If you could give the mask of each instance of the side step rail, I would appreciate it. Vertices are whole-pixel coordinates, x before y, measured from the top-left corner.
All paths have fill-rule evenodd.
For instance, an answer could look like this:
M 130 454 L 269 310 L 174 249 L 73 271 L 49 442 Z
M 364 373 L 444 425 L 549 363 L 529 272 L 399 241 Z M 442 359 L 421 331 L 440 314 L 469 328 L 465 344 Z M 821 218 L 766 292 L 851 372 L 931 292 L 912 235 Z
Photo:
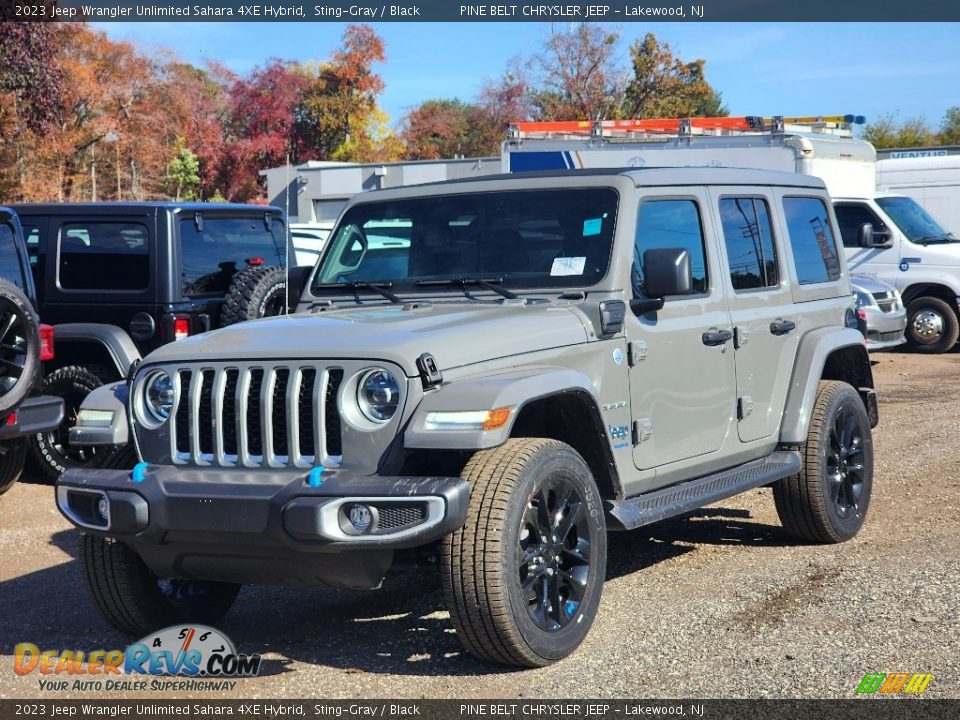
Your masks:
M 610 528 L 629 530 L 689 512 L 740 493 L 798 473 L 801 467 L 801 453 L 794 451 L 777 451 L 763 459 L 720 472 L 623 500 L 605 501 L 608 515 L 613 521 Z

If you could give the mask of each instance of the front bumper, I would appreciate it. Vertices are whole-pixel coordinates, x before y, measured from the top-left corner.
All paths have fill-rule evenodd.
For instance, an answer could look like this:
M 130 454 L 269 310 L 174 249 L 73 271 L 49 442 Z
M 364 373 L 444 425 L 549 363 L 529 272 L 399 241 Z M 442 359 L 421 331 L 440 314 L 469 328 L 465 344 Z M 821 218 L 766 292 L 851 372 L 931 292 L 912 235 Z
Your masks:
M 159 577 L 179 577 L 262 584 L 329 584 L 350 587 L 376 587 L 391 563 L 394 550 L 423 546 L 456 530 L 465 523 L 469 494 L 467 483 L 458 477 L 398 477 L 360 476 L 348 470 L 303 471 L 187 468 L 163 465 L 140 465 L 135 471 L 70 469 L 57 482 L 57 504 L 64 516 L 83 531 L 122 540 L 136 551 Z M 357 520 L 370 522 L 365 532 L 359 532 L 349 520 L 356 507 Z
M 886 349 L 903 344 L 906 340 L 904 333 L 907 323 L 907 314 L 904 308 L 890 312 L 884 312 L 879 308 L 871 306 L 862 309 L 865 315 L 866 327 L 866 344 L 868 351 L 872 351 Z
M 55 429 L 63 419 L 64 412 L 62 399 L 54 396 L 37 395 L 27 398 L 0 426 L 0 440 L 8 440 L 31 434 Z

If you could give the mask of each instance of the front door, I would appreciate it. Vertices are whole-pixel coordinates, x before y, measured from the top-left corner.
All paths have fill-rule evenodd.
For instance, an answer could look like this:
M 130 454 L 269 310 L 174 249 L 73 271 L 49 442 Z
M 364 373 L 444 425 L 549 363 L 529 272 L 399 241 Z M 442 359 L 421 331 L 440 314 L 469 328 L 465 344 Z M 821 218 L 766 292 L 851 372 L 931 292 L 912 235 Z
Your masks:
M 633 280 L 635 297 L 644 297 L 643 252 L 659 248 L 685 248 L 690 255 L 693 278 L 693 293 L 666 298 L 663 309 L 638 317 L 628 312 L 626 330 L 631 347 L 630 391 L 634 424 L 634 458 L 637 468 L 648 469 L 716 452 L 721 448 L 732 429 L 735 391 L 735 379 L 732 328 L 716 253 L 705 248 L 716 248 L 706 192 L 680 187 L 675 193 L 650 195 L 642 200 L 638 209 Z

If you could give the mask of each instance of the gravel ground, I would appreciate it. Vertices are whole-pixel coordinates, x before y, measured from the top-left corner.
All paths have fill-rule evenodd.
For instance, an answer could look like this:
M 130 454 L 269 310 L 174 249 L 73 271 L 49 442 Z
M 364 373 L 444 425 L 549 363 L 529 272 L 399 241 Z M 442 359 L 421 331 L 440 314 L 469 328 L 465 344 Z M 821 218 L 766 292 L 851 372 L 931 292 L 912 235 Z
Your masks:
M 680 519 L 626 534 L 611 534 L 608 575 L 598 619 L 582 648 L 567 660 L 541 670 L 507 671 L 475 661 L 462 653 L 443 603 L 437 578 L 427 571 L 394 577 L 380 592 L 246 588 L 220 627 L 245 652 L 261 652 L 267 660 L 262 677 L 242 681 L 234 693 L 202 693 L 195 697 L 302 698 L 730 697 L 850 698 L 865 672 L 932 672 L 927 696 L 960 698 L 960 541 L 957 518 L 960 507 L 960 400 L 957 396 L 960 355 L 922 356 L 889 353 L 874 355 L 874 370 L 881 399 L 881 425 L 875 430 L 876 468 L 874 493 L 867 525 L 856 539 L 836 547 L 795 545 L 780 529 L 769 490 L 757 490 Z M 81 693 L 43 693 L 36 674 L 18 678 L 12 671 L 12 649 L 17 642 L 33 642 L 42 648 L 85 649 L 125 647 L 127 640 L 102 621 L 82 589 L 75 553 L 76 534 L 54 508 L 51 488 L 25 479 L 0 500 L 0 698 L 85 696 Z

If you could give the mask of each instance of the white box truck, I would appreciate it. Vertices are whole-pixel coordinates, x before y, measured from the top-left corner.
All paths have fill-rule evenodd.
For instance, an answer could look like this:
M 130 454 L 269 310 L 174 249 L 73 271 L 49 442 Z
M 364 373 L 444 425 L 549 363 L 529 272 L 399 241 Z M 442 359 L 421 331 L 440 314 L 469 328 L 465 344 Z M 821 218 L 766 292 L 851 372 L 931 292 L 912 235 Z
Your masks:
M 960 235 L 960 147 L 944 148 L 918 148 L 883 151 L 878 152 L 877 173 L 877 186 L 880 191 L 905 195 L 912 198 L 942 223 L 944 227 L 955 235 Z
M 907 340 L 914 350 L 931 353 L 948 351 L 956 345 L 960 331 L 960 242 L 912 198 L 902 193 L 881 193 L 876 190 L 876 151 L 869 142 L 853 138 L 852 123 L 863 119 L 847 116 L 769 119 L 751 117 L 579 122 L 515 123 L 502 149 L 502 165 L 505 173 L 585 168 L 695 166 L 757 168 L 803 173 L 822 177 L 831 193 L 850 272 L 882 280 L 900 291 L 908 312 Z

